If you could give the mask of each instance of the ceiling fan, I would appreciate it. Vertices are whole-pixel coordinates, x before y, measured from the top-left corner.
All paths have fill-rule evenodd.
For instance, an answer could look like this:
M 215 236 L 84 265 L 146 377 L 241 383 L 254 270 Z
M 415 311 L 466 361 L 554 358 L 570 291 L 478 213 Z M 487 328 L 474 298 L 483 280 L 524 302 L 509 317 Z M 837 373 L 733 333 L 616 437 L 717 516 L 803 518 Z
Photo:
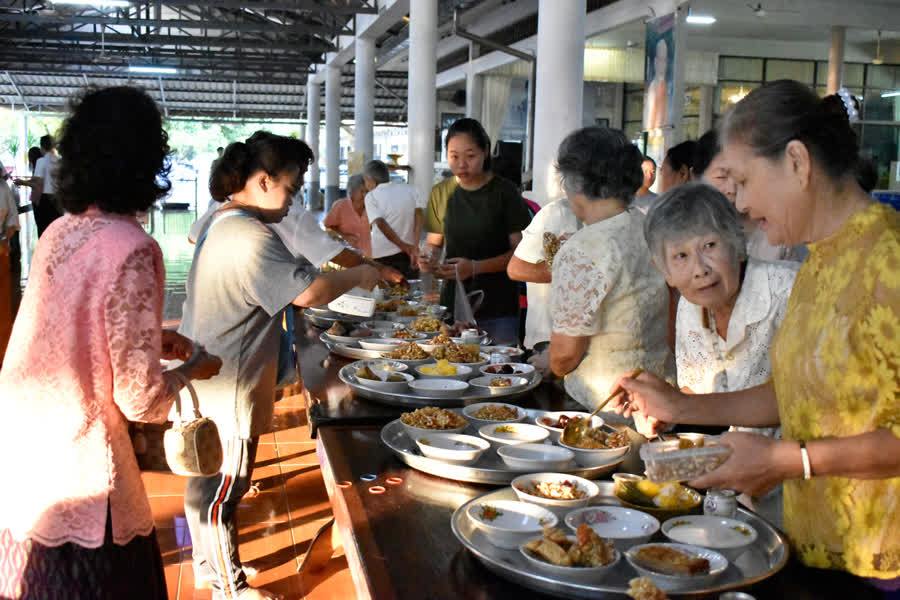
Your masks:
M 105 50 L 105 25 L 101 25 L 101 49 L 99 55 L 94 58 L 93 61 L 95 63 L 104 64 L 108 64 L 116 61 L 114 57 L 106 55 Z
M 881 40 L 881 30 L 877 30 L 877 38 L 876 55 L 872 60 L 872 64 L 879 65 L 883 64 L 883 59 L 881 55 L 881 46 L 880 48 Z
M 755 16 L 759 18 L 764 18 L 775 13 L 785 13 L 800 14 L 801 11 L 785 9 L 766 9 L 760 1 L 756 3 L 747 3 L 746 6 L 751 9 Z

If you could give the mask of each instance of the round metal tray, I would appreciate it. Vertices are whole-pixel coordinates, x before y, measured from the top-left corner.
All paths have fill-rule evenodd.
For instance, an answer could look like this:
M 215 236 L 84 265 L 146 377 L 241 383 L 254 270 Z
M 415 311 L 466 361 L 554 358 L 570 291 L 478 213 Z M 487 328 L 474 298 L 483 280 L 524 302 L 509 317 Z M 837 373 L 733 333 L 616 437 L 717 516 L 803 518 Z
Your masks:
M 352 363 L 341 368 L 338 374 L 340 380 L 347 384 L 356 394 L 364 398 L 383 404 L 405 408 L 416 408 L 428 406 L 457 407 L 481 401 L 486 401 L 504 402 L 530 392 L 541 383 L 542 379 L 540 374 L 536 372 L 531 380 L 524 388 L 508 394 L 493 395 L 489 393 L 469 391 L 465 394 L 454 398 L 438 398 L 431 396 L 420 396 L 411 391 L 400 393 L 389 393 L 360 384 L 355 376 L 355 372 L 358 365 Z M 361 357 L 366 359 L 375 358 L 383 358 L 382 352 L 376 351 L 360 350 L 360 352 L 371 352 L 378 355 L 374 357 Z
M 333 311 L 320 309 L 304 309 L 303 314 L 306 319 L 314 325 L 321 328 L 329 328 L 337 321 L 342 321 L 350 323 L 359 323 L 367 320 L 371 320 L 372 317 L 361 317 L 348 315 L 341 313 L 337 313 Z
M 414 442 L 407 433 L 400 420 L 396 419 L 383 427 L 381 433 L 382 440 L 402 462 L 417 470 L 441 477 L 458 481 L 484 484 L 507 485 L 515 478 L 528 472 L 521 470 L 510 470 L 492 448 L 486 451 L 477 462 L 471 465 L 459 465 L 423 456 Z M 558 471 L 588 479 L 595 479 L 611 475 L 627 455 L 627 453 L 608 464 L 596 467 L 582 467 L 572 461 L 569 467 Z M 545 412 L 532 409 L 525 409 L 529 416 L 524 422 L 532 422 L 535 414 Z M 464 433 L 477 436 L 477 432 L 470 426 Z
M 561 597 L 595 599 L 620 598 L 628 589 L 628 580 L 640 576 L 623 558 L 610 573 L 595 585 L 566 581 L 550 575 L 536 573 L 517 550 L 505 550 L 490 544 L 484 534 L 476 528 L 467 515 L 470 504 L 518 499 L 513 490 L 508 487 L 474 499 L 460 506 L 451 517 L 451 529 L 459 541 L 481 562 L 490 570 L 504 578 L 531 589 Z M 776 574 L 787 562 L 789 550 L 784 536 L 764 520 L 753 513 L 740 508 L 735 518 L 751 524 L 758 533 L 758 538 L 745 553 L 729 564 L 728 568 L 709 587 L 673 592 L 679 597 L 698 596 L 746 587 Z M 599 480 L 600 494 L 592 501 L 591 505 L 621 505 L 613 493 L 613 482 Z M 652 541 L 663 541 L 663 535 L 658 532 Z

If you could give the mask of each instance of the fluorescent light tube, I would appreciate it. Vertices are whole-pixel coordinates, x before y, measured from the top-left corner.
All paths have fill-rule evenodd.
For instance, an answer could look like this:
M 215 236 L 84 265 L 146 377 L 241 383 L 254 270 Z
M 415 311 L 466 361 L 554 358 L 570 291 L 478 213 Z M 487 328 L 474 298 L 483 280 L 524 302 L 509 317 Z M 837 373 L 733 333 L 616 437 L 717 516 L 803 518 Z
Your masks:
M 76 5 L 98 7 L 128 7 L 131 3 L 126 0 L 53 0 L 53 4 L 58 5 Z
M 880 97 L 885 98 L 891 97 L 900 96 L 900 90 L 894 90 L 896 91 L 886 92 L 882 93 Z
M 139 73 L 162 74 L 175 74 L 178 72 L 176 68 L 155 66 L 143 66 L 133 65 L 129 67 L 129 71 Z
M 701 25 L 710 25 L 716 22 L 716 18 L 712 16 L 704 15 L 688 15 L 686 19 L 686 23 Z

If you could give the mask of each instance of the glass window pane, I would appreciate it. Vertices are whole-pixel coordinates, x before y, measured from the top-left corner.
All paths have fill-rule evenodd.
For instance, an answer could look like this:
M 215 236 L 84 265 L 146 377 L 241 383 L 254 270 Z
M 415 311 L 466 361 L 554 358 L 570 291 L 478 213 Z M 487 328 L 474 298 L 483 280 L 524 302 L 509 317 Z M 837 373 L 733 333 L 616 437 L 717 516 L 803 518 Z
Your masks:
M 685 117 L 682 119 L 683 135 L 683 139 L 687 140 L 689 139 L 696 140 L 699 136 L 699 117 Z
M 721 57 L 719 63 L 719 79 L 732 80 L 741 80 L 762 81 L 763 60 L 755 58 Z
M 634 121 L 632 122 L 626 122 L 624 129 L 625 136 L 630 140 L 634 140 L 640 136 L 642 132 L 642 121 Z
M 637 120 L 640 121 L 643 117 L 643 91 L 635 93 L 627 93 L 625 100 L 625 121 Z
M 700 109 L 700 102 L 701 92 L 700 88 L 690 88 L 685 91 L 685 104 L 683 114 L 686 117 L 699 115 Z
M 900 96 L 886 97 L 882 97 L 883 90 L 876 90 L 868 89 L 862 104 L 863 111 L 862 118 L 866 120 L 896 121 L 900 121 Z
M 861 63 L 844 63 L 843 86 L 848 88 L 861 88 L 863 84 L 864 71 L 865 65 Z M 828 75 L 828 61 L 818 61 L 817 66 L 816 83 L 823 86 L 827 85 Z
M 882 90 L 891 90 L 900 88 L 900 67 L 892 65 L 868 65 L 866 84 L 866 88 L 876 88 Z
M 715 105 L 719 108 L 716 114 L 723 115 L 735 104 L 747 94 L 760 85 L 758 82 L 730 82 L 726 84 L 724 82 L 717 87 L 718 101 Z
M 766 81 L 773 81 L 781 79 L 791 79 L 812 85 L 814 76 L 814 62 L 810 61 L 801 61 L 770 59 L 766 63 Z
M 889 175 L 892 162 L 900 161 L 900 126 L 880 125 L 874 125 L 862 124 L 861 154 L 874 162 L 879 176 L 876 189 L 888 189 L 890 184 Z

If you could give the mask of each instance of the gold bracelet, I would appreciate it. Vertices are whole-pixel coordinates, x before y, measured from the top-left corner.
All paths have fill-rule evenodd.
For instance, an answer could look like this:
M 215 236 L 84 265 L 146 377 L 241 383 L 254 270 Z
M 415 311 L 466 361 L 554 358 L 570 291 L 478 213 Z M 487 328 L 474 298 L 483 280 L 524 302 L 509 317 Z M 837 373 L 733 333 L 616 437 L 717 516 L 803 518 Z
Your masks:
M 807 448 L 805 441 L 799 441 L 800 448 L 802 464 L 804 473 L 803 476 L 804 480 L 808 480 L 812 478 L 812 470 L 809 456 Z

